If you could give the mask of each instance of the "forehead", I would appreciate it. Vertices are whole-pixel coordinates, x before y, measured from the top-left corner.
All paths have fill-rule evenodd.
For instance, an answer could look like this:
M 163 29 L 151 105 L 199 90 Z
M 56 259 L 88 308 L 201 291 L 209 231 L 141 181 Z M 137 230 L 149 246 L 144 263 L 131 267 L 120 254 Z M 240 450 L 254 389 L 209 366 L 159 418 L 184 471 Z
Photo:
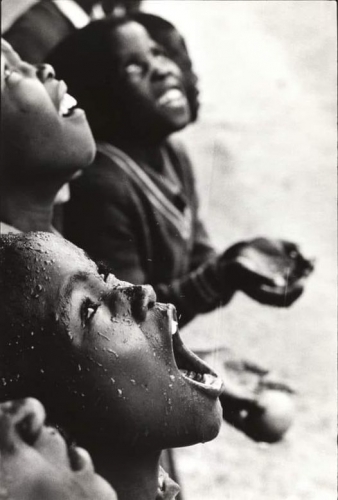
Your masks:
M 75 273 L 80 271 L 97 272 L 97 267 L 95 263 L 89 259 L 85 253 L 80 249 L 61 237 L 47 234 L 33 240 L 30 244 L 26 245 L 26 252 L 27 259 L 34 262 L 34 269 L 43 268 L 48 274 L 48 271 L 61 275 L 65 273 Z
M 156 43 L 150 36 L 144 27 L 137 22 L 131 21 L 116 28 L 112 34 L 113 50 L 118 57 L 124 57 L 129 55 L 134 52 L 137 53 L 147 49 L 152 46 L 156 45 Z
M 6 62 L 12 65 L 18 65 L 21 61 L 21 59 L 17 52 L 14 51 L 10 44 L 3 39 L 1 39 L 1 60 Z

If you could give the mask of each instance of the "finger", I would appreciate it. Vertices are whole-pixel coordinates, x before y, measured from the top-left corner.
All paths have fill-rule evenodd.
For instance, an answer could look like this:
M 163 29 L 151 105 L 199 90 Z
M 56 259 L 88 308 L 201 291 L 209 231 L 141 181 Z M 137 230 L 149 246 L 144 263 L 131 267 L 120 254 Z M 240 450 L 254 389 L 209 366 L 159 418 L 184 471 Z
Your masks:
M 303 292 L 303 286 L 288 287 L 281 289 L 277 290 L 262 286 L 258 288 L 246 288 L 245 293 L 253 299 L 262 304 L 267 305 L 278 307 L 288 307 L 292 305 L 300 296 Z
M 267 271 L 260 268 L 255 261 L 243 256 L 237 257 L 236 263 L 238 267 L 238 275 L 243 287 L 247 286 L 258 285 L 279 286 L 283 286 L 285 283 L 284 277 L 276 273 L 275 272 L 269 275 Z

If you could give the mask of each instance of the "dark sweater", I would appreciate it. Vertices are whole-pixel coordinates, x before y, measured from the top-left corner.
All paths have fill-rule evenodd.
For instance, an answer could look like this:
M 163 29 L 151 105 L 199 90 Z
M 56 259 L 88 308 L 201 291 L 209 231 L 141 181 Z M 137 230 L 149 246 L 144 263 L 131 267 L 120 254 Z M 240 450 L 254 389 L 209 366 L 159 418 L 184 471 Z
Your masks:
M 182 146 L 168 142 L 164 149 L 174 172 L 174 177 L 163 176 L 146 166 L 140 167 L 121 151 L 109 145 L 102 145 L 106 153 L 99 152 L 95 161 L 71 186 L 71 200 L 65 207 L 65 236 L 88 252 L 93 259 L 108 262 L 117 278 L 137 284 L 149 283 L 154 287 L 159 301 L 173 303 L 177 308 L 183 324 L 199 313 L 211 310 L 220 303 L 219 285 L 217 274 L 217 259 L 204 227 L 198 216 L 198 203 L 191 164 Z

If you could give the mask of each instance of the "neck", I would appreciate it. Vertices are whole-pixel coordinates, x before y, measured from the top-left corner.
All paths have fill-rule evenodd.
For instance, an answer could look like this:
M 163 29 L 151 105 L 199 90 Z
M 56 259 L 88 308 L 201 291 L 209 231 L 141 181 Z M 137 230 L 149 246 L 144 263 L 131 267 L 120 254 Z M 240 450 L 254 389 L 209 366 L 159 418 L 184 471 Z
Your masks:
M 103 457 L 101 451 L 96 454 L 91 451 L 91 453 L 97 472 L 104 477 L 113 487 L 116 491 L 119 500 L 155 500 L 158 486 L 159 460 L 160 452 L 146 453 L 140 453 L 136 450 L 131 453 L 116 453 L 116 449 L 114 454 L 109 454 Z
M 24 232 L 33 231 L 52 231 L 53 203 L 60 185 L 54 186 L 51 185 L 47 186 L 37 181 L 31 185 L 22 184 L 18 185 L 14 182 L 2 182 L 0 189 L 0 220 Z
M 124 151 L 139 164 L 145 164 L 149 166 L 155 170 L 161 171 L 163 167 L 163 157 L 161 151 L 164 141 L 155 144 L 149 145 L 140 144 L 134 143 L 122 143 L 118 146 Z

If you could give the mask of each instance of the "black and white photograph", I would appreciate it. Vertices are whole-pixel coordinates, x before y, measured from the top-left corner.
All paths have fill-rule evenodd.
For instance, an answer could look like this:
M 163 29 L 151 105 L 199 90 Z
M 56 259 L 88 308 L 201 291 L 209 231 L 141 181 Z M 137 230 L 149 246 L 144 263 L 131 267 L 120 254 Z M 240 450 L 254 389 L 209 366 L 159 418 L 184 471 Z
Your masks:
M 337 488 L 337 6 L 334 0 L 1 0 L 0 304 L 0 500 L 336 500 Z

